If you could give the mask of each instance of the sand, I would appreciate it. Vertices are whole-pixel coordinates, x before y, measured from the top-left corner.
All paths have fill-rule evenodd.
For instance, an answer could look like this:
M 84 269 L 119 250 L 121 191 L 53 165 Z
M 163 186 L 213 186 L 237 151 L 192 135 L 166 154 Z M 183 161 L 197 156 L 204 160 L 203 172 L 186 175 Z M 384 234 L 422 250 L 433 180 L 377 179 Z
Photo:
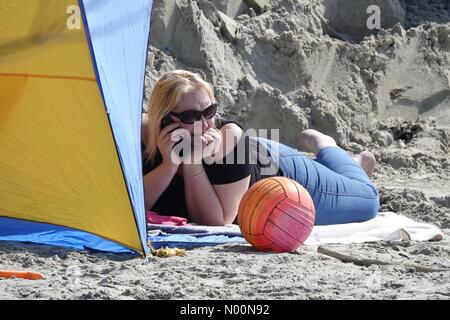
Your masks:
M 323 254 L 317 247 L 301 247 L 293 254 L 271 254 L 255 252 L 249 245 L 231 245 L 191 250 L 184 257 L 152 258 L 147 265 L 132 256 L 82 252 L 51 247 L 5 243 L 0 243 L 0 268 L 30 269 L 43 272 L 47 278 L 41 281 L 0 280 L 0 297 L 8 299 L 450 299 L 450 272 L 440 270 L 450 267 L 450 185 L 448 178 L 450 171 L 450 4 L 445 0 L 408 1 L 404 0 L 286 0 L 282 1 L 158 0 L 154 4 L 145 93 L 147 101 L 153 84 L 160 75 L 175 68 L 184 68 L 202 73 L 213 84 L 222 112 L 236 116 L 247 128 L 281 128 L 280 141 L 298 148 L 297 135 L 305 128 L 318 129 L 334 137 L 340 146 L 353 153 L 371 149 L 379 163 L 373 178 L 381 193 L 381 211 L 393 211 L 423 222 L 433 223 L 443 229 L 446 238 L 439 242 L 383 242 L 348 245 L 326 245 L 327 249 L 353 257 L 353 263 Z M 382 30 L 366 30 L 364 10 L 371 4 L 378 4 L 382 13 Z M 360 259 L 373 259 L 372 264 Z
M 361 266 L 353 263 L 347 263 L 317 252 L 317 248 L 303 246 L 294 253 L 272 254 L 255 252 L 249 245 L 230 245 L 202 248 L 188 251 L 186 255 L 169 258 L 151 258 L 149 264 L 143 264 L 141 260 L 125 255 L 113 255 L 72 251 L 41 246 L 2 244 L 0 251 L 0 267 L 6 266 L 21 269 L 33 269 L 44 273 L 48 278 L 40 281 L 28 281 L 13 279 L 0 281 L 0 290 L 2 299 L 235 299 L 445 299 L 449 299 L 449 272 L 438 271 L 444 267 L 450 268 L 449 258 L 450 250 L 448 238 L 440 242 L 386 242 L 351 245 L 326 245 L 327 249 L 356 258 L 370 258 L 394 264 Z

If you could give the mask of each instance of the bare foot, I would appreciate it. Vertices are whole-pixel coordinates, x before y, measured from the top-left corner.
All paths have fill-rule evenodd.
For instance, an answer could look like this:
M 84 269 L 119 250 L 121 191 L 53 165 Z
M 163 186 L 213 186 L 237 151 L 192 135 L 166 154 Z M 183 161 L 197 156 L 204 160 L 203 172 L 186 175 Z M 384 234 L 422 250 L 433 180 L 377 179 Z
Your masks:
M 374 155 L 369 151 L 364 151 L 354 157 L 355 161 L 358 163 L 368 176 L 370 179 L 372 176 L 377 163 Z
M 303 149 L 316 155 L 322 148 L 330 146 L 337 146 L 335 140 L 331 137 L 321 133 L 319 131 L 311 129 L 307 129 L 300 133 L 299 140 L 300 145 Z

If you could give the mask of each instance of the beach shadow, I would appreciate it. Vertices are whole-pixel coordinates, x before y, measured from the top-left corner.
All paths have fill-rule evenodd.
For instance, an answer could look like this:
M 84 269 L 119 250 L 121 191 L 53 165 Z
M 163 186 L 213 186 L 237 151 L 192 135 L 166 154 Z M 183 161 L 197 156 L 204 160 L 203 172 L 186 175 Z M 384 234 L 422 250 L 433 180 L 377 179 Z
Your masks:
M 0 253 L 9 254 L 30 253 L 28 254 L 44 258 L 49 258 L 57 256 L 64 261 L 70 254 L 77 252 L 84 255 L 90 255 L 99 259 L 103 259 L 118 262 L 123 262 L 135 259 L 142 259 L 139 255 L 131 253 L 113 253 L 101 252 L 87 249 L 83 250 L 73 249 L 61 247 L 38 244 L 27 243 L 11 242 L 2 241 L 0 244 Z
M 374 14 L 375 11 L 368 11 L 369 7 L 374 5 L 379 8 L 379 15 L 381 22 L 381 28 L 385 30 L 392 28 L 398 23 L 406 30 L 428 23 L 433 23 L 444 24 L 450 22 L 450 2 L 446 0 L 422 1 L 419 6 L 419 1 L 401 0 L 396 4 L 394 2 L 385 0 L 362 0 L 358 1 L 350 0 L 324 0 L 324 9 L 322 25 L 323 32 L 333 38 L 352 43 L 359 43 L 364 37 L 378 34 L 379 29 L 369 29 L 367 23 Z
M 419 101 L 405 97 L 400 98 L 396 101 L 400 104 L 410 107 L 417 107 L 418 111 L 418 114 L 422 114 L 427 112 L 438 106 L 450 98 L 450 90 L 445 89 L 431 95 L 423 100 Z
M 323 32 L 333 38 L 352 43 L 359 43 L 364 37 L 378 34 L 379 29 L 375 28 L 369 28 L 368 22 L 375 11 L 368 9 L 374 5 L 379 9 L 380 25 L 382 29 L 387 29 L 391 28 L 398 23 L 403 23 L 403 16 L 404 12 L 394 6 L 389 2 L 382 0 L 362 0 L 358 1 L 350 0 L 324 0 L 324 10 L 323 17 L 326 21 L 322 21 Z
M 431 110 L 439 105 L 450 97 L 450 90 L 446 89 L 445 89 L 438 92 L 423 100 L 418 104 L 419 108 L 419 114 L 421 114 Z
M 444 24 L 449 22 L 450 12 L 450 2 L 447 0 L 423 1 L 419 6 L 418 1 L 404 0 L 399 0 L 400 4 L 405 12 L 405 20 L 402 26 L 406 29 L 414 28 L 426 23 L 433 23 Z
M 252 245 L 244 244 L 227 244 L 219 247 L 215 247 L 210 251 L 219 253 L 228 252 L 237 253 L 250 254 L 254 254 L 261 253 L 263 252 L 258 251 L 251 246 Z
M 256 255 L 254 254 L 261 255 L 276 254 L 278 253 L 270 252 L 265 252 L 256 250 L 255 248 L 248 244 L 227 244 L 220 247 L 215 247 L 210 251 L 217 253 L 232 253 L 247 254 Z M 293 252 L 289 254 L 299 254 L 297 250 Z

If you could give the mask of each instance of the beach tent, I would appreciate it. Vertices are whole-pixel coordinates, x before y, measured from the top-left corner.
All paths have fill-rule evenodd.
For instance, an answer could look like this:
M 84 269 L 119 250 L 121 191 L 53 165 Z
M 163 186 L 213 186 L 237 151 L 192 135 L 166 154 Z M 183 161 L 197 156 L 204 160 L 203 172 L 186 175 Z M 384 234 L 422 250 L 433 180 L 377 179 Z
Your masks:
M 115 252 L 132 251 L 144 254 L 148 252 L 143 195 L 140 140 L 140 124 L 145 70 L 152 4 L 152 0 L 0 0 L 0 240 L 23 241 L 80 248 L 90 248 Z

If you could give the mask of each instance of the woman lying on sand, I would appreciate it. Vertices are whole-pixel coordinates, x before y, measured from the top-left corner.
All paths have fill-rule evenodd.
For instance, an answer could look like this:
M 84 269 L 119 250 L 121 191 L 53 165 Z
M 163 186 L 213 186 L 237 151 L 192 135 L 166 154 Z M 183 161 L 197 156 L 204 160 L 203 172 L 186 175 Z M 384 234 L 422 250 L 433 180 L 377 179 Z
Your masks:
M 308 190 L 315 203 L 317 225 L 357 222 L 369 220 L 375 216 L 379 207 L 379 199 L 377 191 L 370 178 L 377 163 L 372 153 L 366 151 L 359 154 L 353 159 L 342 149 L 337 146 L 334 139 L 317 131 L 309 129 L 300 133 L 299 140 L 301 147 L 315 155 L 317 159 L 311 160 L 293 149 L 276 141 L 255 137 L 249 137 L 235 121 L 223 121 L 216 112 L 217 108 L 211 86 L 197 74 L 182 70 L 176 70 L 165 74 L 158 80 L 153 89 L 147 114 L 143 114 L 142 121 L 144 186 L 146 209 L 154 211 L 161 215 L 168 215 L 184 217 L 189 221 L 203 225 L 225 225 L 235 221 L 240 200 L 249 187 L 257 181 L 270 176 L 285 176 L 295 180 Z M 183 154 L 177 155 L 177 144 L 183 138 L 191 144 L 190 150 L 183 149 Z M 245 162 L 237 162 L 239 150 L 245 150 Z M 258 161 L 250 161 L 252 151 L 258 153 Z M 278 168 L 267 175 L 267 167 Z M 224 160 L 224 155 L 234 163 Z M 264 154 L 269 155 L 262 160 Z

